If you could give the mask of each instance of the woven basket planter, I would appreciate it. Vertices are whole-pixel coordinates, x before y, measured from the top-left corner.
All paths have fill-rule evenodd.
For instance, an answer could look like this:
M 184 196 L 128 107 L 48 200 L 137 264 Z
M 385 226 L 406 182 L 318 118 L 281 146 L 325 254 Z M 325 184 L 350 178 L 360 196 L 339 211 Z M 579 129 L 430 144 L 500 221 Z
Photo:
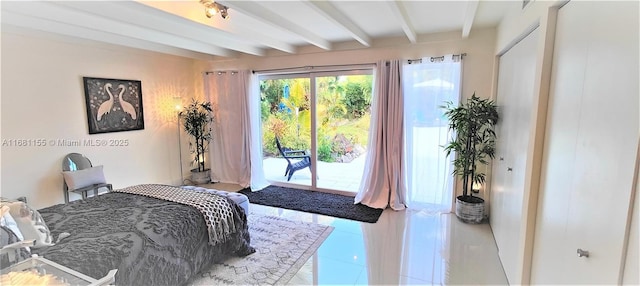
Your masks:
M 192 171 L 191 169 L 191 179 L 194 184 L 207 184 L 211 182 L 211 180 L 210 169 L 200 172 L 197 171 L 197 169 L 193 169 Z
M 462 222 L 469 223 L 478 224 L 482 222 L 484 215 L 484 199 L 477 197 L 469 197 L 458 196 L 456 199 L 456 215 Z

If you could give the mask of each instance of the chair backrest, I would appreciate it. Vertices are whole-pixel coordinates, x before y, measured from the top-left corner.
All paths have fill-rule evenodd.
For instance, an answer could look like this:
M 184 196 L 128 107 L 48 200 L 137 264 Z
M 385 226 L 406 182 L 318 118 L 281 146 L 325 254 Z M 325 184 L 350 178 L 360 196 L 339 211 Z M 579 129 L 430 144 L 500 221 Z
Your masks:
M 283 158 L 285 158 L 290 164 L 290 161 L 285 154 L 282 147 L 281 148 L 281 143 L 280 143 L 278 138 L 276 135 L 275 139 L 277 147 L 279 151 Z
M 63 171 L 73 171 L 80 170 L 92 167 L 92 164 L 90 160 L 85 156 L 79 153 L 68 153 L 64 158 L 62 162 L 62 167 Z

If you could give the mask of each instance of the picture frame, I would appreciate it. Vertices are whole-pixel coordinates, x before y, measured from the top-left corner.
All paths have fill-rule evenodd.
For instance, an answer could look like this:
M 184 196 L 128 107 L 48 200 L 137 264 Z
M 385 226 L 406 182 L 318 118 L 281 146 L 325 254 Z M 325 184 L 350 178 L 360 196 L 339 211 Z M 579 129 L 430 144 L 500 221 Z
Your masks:
M 97 134 L 101 133 L 140 130 L 144 129 L 144 125 L 143 106 L 141 81 L 137 80 L 118 79 L 114 79 L 90 77 L 83 77 L 88 127 L 89 134 Z

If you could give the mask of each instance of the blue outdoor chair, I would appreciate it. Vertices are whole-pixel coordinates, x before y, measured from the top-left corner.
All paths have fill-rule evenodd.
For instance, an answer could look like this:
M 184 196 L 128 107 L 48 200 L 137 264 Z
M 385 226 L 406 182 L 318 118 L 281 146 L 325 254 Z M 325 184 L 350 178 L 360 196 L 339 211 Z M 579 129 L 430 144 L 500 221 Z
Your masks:
M 288 164 L 285 172 L 285 176 L 287 176 L 287 181 L 291 181 L 290 180 L 293 174 L 297 171 L 311 166 L 311 159 L 309 154 L 304 150 L 287 150 L 287 148 L 282 148 L 280 143 L 278 137 L 275 138 L 277 147 L 282 156 L 287 160 Z M 292 161 L 291 159 L 301 159 L 296 161 Z

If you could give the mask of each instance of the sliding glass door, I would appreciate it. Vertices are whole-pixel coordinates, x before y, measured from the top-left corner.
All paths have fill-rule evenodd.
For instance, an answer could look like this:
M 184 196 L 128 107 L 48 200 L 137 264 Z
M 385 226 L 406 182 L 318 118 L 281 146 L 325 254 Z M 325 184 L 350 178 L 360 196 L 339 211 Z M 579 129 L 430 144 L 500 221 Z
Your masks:
M 372 93 L 372 77 L 370 69 L 348 71 L 264 76 L 260 77 L 262 130 L 265 176 L 272 184 L 281 185 L 305 186 L 311 189 L 331 190 L 345 192 L 357 192 L 363 174 L 370 120 L 370 109 Z

